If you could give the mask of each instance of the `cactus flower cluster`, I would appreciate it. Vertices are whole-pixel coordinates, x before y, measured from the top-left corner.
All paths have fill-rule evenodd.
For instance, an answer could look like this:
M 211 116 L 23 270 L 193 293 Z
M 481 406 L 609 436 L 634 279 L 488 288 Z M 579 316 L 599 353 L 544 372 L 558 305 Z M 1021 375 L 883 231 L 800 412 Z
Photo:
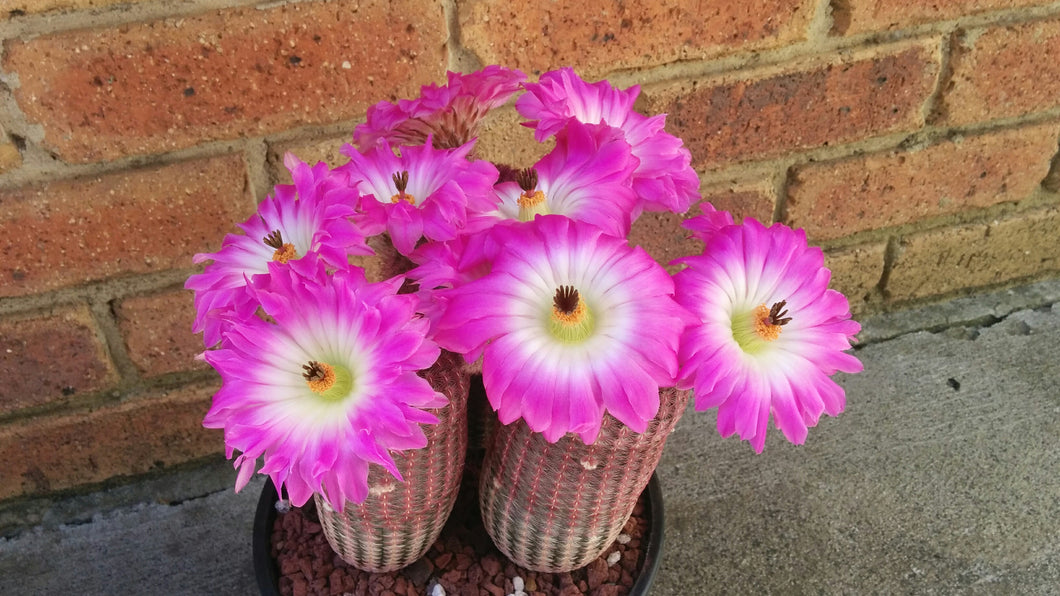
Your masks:
M 747 219 L 739 223 L 701 200 L 689 150 L 665 129 L 665 115 L 642 116 L 633 109 L 639 88 L 619 89 L 607 81 L 585 82 L 569 67 L 542 74 L 535 83 L 517 71 L 493 65 L 473 74 L 450 73 L 446 84 L 424 87 L 420 98 L 375 104 L 342 150 L 350 162 L 337 167 L 284 159 L 294 184 L 278 186 L 217 252 L 195 256 L 205 267 L 187 281 L 197 308 L 194 331 L 204 333 L 204 358 L 223 379 L 203 424 L 223 430 L 227 452 L 238 471 L 237 490 L 257 471 L 269 475 L 297 506 L 320 494 L 335 508 L 366 499 L 371 465 L 399 477 L 394 458 L 424 445 L 422 426 L 437 422 L 428 411 L 447 402 L 421 375 L 445 349 L 480 367 L 487 396 L 502 425 L 521 420 L 551 443 L 571 433 L 591 445 L 606 415 L 641 433 L 659 410 L 660 388 L 692 389 L 696 410 L 716 410 L 718 432 L 738 436 L 761 453 L 770 422 L 792 443 L 802 443 L 823 412 L 834 417 L 844 409 L 844 391 L 830 376 L 862 368 L 849 349 L 859 326 L 851 319 L 847 299 L 828 287 L 830 272 L 803 232 Z M 535 164 L 495 164 L 475 152 L 480 122 L 491 110 L 512 102 L 535 140 L 555 145 Z M 701 251 L 676 260 L 680 270 L 673 275 L 627 238 L 634 221 L 645 211 L 687 212 L 696 205 L 700 214 L 683 222 L 687 234 L 700 241 Z M 392 278 L 369 280 L 351 258 L 370 255 L 373 237 L 388 243 L 409 262 L 406 271 Z

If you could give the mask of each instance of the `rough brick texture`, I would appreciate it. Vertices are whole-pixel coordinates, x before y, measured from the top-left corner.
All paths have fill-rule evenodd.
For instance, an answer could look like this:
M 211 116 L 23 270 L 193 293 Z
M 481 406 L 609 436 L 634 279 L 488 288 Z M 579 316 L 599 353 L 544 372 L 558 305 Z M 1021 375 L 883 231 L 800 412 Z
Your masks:
M 658 262 L 672 272 L 679 270 L 680 266 L 669 266 L 670 262 L 680 257 L 702 253 L 703 243 L 690 237 L 688 231 L 681 227 L 682 220 L 701 214 L 701 205 L 692 205 L 688 213 L 681 215 L 668 212 L 644 212 L 634 223 L 629 236 L 629 244 L 641 246 Z M 730 211 L 738 222 L 745 217 L 752 216 L 767 224 L 771 221 L 774 196 L 771 189 L 763 185 L 736 185 L 730 188 L 714 188 L 702 193 L 703 200 L 711 203 L 716 209 Z
M 20 152 L 14 144 L 0 141 L 0 174 L 13 170 L 21 166 L 22 161 Z
M 520 125 L 526 120 L 513 108 L 494 110 L 481 124 L 479 131 L 479 137 L 474 150 L 476 156 L 497 163 L 507 164 L 518 168 L 529 167 L 555 147 L 554 137 L 539 144 L 534 138 L 532 129 Z
M 751 184 L 737 185 L 727 188 L 720 188 L 704 190 L 702 194 L 704 200 L 712 204 L 716 209 L 731 212 L 737 224 L 747 217 L 753 218 L 764 224 L 768 225 L 772 222 L 776 201 L 776 191 L 772 184 L 765 182 Z
M 343 0 L 289 4 L 264 10 L 253 7 L 237 8 L 198 16 L 99 30 L 79 31 L 8 43 L 3 68 L 18 75 L 22 85 L 14 91 L 22 111 L 45 128 L 44 144 L 68 161 L 86 162 L 133 154 L 172 150 L 208 140 L 260 135 L 304 124 L 333 122 L 362 115 L 369 103 L 414 94 L 422 84 L 444 78 L 446 59 L 444 17 L 440 3 L 406 0 Z
M 880 242 L 849 248 L 832 250 L 825 252 L 825 264 L 832 272 L 830 287 L 842 293 L 848 298 L 852 312 L 859 313 L 865 309 L 865 304 L 880 282 L 884 270 L 886 243 Z
M 27 294 L 115 276 L 190 267 L 192 254 L 217 249 L 224 234 L 234 230 L 233 223 L 247 218 L 253 205 L 245 190 L 244 162 L 237 155 L 184 162 L 158 168 L 118 173 L 97 178 L 62 181 L 0 192 L 0 225 L 5 231 L 0 240 L 4 260 L 0 267 L 0 297 Z
M 105 388 L 116 382 L 117 375 L 101 341 L 102 337 L 87 308 L 83 306 L 58 310 L 53 313 L 13 316 L 0 319 L 0 387 L 0 414 L 9 413 L 22 408 L 42 405 L 55 400 L 76 399 L 77 395 Z
M 0 21 L 28 14 L 33 14 L 57 11 L 69 11 L 79 9 L 103 8 L 117 4 L 132 4 L 149 0 L 6 0 L 0 9 Z
M 651 212 L 642 214 L 634 224 L 628 238 L 630 244 L 644 248 L 656 261 L 665 266 L 671 272 L 678 271 L 680 267 L 667 265 L 673 260 L 680 257 L 700 253 L 704 243 L 690 238 L 687 231 L 680 227 L 683 216 L 668 212 Z M 688 215 L 693 215 L 699 210 L 697 205 Z
M 340 151 L 343 145 L 352 141 L 349 133 L 322 139 L 277 144 L 269 147 L 268 158 L 273 177 L 279 184 L 291 184 L 292 180 L 290 174 L 283 163 L 283 156 L 289 152 L 305 163 L 312 164 L 323 162 L 333 168 L 349 162 L 349 158 Z
M 0 499 L 43 494 L 85 484 L 98 483 L 115 477 L 139 474 L 195 459 L 223 452 L 223 439 L 221 431 L 202 429 L 201 421 L 209 407 L 210 397 L 217 387 L 212 385 L 197 385 L 169 392 L 140 396 L 129 402 L 95 411 L 54 418 L 29 420 L 0 430 Z
M 0 175 L 8 171 L 18 168 L 22 163 L 21 153 L 8 136 L 6 131 L 2 124 L 0 124 Z
M 807 149 L 857 140 L 881 134 L 918 128 L 923 125 L 923 105 L 932 92 L 939 68 L 938 43 L 931 40 L 885 47 L 871 52 L 859 52 L 838 61 L 794 68 L 780 72 L 740 73 L 734 76 L 661 85 L 647 91 L 648 112 L 668 112 L 667 129 L 682 138 L 692 152 L 694 165 L 700 168 L 712 168 L 738 161 L 775 156 L 795 150 Z
M 1025 198 L 1036 188 L 1047 173 L 1060 136 L 1060 124 L 1054 123 L 1012 129 L 971 137 L 962 137 L 918 150 L 889 152 L 856 157 L 835 162 L 814 163 L 796 169 L 789 185 L 788 223 L 804 228 L 812 240 L 832 239 L 862 231 L 899 225 L 930 217 L 951 214 Z
M 532 73 L 539 73 L 562 66 L 573 66 L 586 76 L 598 76 L 616 69 L 649 66 L 681 60 L 696 59 L 732 52 L 777 46 L 803 39 L 816 2 L 809 0 L 748 0 L 744 2 L 698 2 L 690 0 L 635 0 L 617 3 L 605 0 L 513 3 L 499 0 L 458 0 L 462 43 L 485 63 L 502 63 Z
M 1055 207 L 1021 214 L 1001 221 L 939 229 L 911 235 L 903 241 L 886 287 L 890 299 L 898 301 L 944 294 L 1026 278 L 1048 272 L 1060 271 L 1060 211 Z
M 150 376 L 182 371 L 209 369 L 208 365 L 193 358 L 203 350 L 201 335 L 190 333 L 194 317 L 193 296 L 191 292 L 180 289 L 124 299 L 115 309 L 119 326 L 123 335 L 128 355 L 143 375 Z
M 971 31 L 956 41 L 952 54 L 952 76 L 944 95 L 941 110 L 941 119 L 948 124 L 965 124 L 999 118 L 1012 117 L 1060 106 L 1060 19 L 1012 26 Z
M 782 220 L 808 229 L 811 241 L 824 241 L 833 287 L 846 294 L 855 314 L 1060 273 L 1060 27 L 1058 0 L 648 0 L 508 3 L 480 0 L 0 0 L 0 416 L 0 500 L 88 490 L 112 479 L 223 452 L 222 433 L 200 429 L 216 376 L 193 358 L 203 347 L 191 331 L 192 295 L 178 287 L 195 253 L 213 251 L 254 209 L 254 194 L 291 179 L 281 163 L 284 152 L 336 166 L 348 161 L 339 151 L 372 103 L 416 97 L 421 85 L 445 80 L 445 72 L 498 63 L 536 74 L 568 64 L 590 81 L 609 75 L 619 86 L 641 84 L 640 113 L 668 113 L 667 130 L 683 138 L 702 177 L 703 199 L 741 219 Z M 487 116 L 474 155 L 513 166 L 530 166 L 555 144 L 537 144 L 510 103 Z M 702 249 L 669 213 L 645 213 L 628 238 L 663 264 Z M 394 273 L 393 258 L 354 258 L 376 280 Z
M 851 35 L 874 31 L 891 30 L 931 22 L 947 20 L 994 10 L 1037 6 L 1049 4 L 1053 0 L 949 0 L 928 2 L 924 0 L 833 0 L 832 5 L 833 33 Z

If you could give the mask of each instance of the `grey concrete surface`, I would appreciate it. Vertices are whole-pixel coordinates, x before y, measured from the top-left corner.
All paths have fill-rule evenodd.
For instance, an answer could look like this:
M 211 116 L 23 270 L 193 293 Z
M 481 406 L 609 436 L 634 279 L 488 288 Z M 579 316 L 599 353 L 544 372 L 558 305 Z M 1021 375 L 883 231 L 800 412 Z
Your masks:
M 847 391 L 847 411 L 837 418 L 825 418 L 802 447 L 787 444 L 777 432 L 757 456 L 746 443 L 717 437 L 713 413 L 688 411 L 669 441 L 660 469 L 667 511 L 665 554 L 652 593 L 657 596 L 727 594 L 1060 594 L 1060 281 L 1051 281 L 866 320 L 857 353 L 866 371 L 838 378 Z M 218 472 L 187 471 L 172 479 L 147 481 L 93 495 L 27 505 L 20 510 L 33 526 L 0 541 L 0 594 L 255 594 L 250 538 L 260 479 L 238 495 L 227 489 L 217 491 Z M 7 510 L 7 524 L 18 511 Z

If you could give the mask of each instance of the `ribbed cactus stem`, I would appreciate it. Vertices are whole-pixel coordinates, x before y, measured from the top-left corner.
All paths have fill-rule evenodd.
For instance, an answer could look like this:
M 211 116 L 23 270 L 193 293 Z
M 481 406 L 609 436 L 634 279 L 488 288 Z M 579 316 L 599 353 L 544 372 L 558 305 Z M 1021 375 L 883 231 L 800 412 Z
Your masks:
M 426 448 L 392 454 L 405 481 L 398 481 L 380 466 L 372 466 L 369 475 L 369 496 L 362 504 L 346 503 L 341 513 L 335 511 L 319 495 L 315 499 L 319 518 L 328 543 L 347 563 L 368 572 L 388 572 L 407 566 L 421 557 L 437 539 L 453 507 L 460 485 L 467 446 L 467 401 L 470 376 L 464 371 L 460 356 L 443 351 L 437 363 L 424 374 L 432 387 L 446 395 L 451 403 L 432 412 L 439 420 L 438 424 L 422 426 L 428 441 Z
M 568 434 L 552 445 L 520 420 L 505 426 L 496 425 L 491 434 L 480 479 L 479 498 L 484 525 L 498 548 L 515 563 L 527 569 L 546 572 L 566 572 L 585 566 L 601 555 L 617 538 L 660 460 L 665 442 L 682 414 L 689 399 L 689 392 L 665 389 L 660 392 L 661 403 L 659 413 L 644 433 L 639 434 L 607 415 L 599 437 L 593 445 L 585 445 L 576 435 Z

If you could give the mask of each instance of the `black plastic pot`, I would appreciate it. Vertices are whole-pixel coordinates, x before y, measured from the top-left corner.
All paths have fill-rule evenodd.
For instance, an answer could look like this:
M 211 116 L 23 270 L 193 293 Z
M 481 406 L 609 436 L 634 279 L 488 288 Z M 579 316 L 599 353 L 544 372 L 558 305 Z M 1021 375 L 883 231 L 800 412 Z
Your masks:
M 263 596 L 279 596 L 279 573 L 276 563 L 271 554 L 271 536 L 274 523 L 278 514 L 275 506 L 278 499 L 277 492 L 271 480 L 267 480 L 260 497 L 256 510 L 253 533 L 253 550 L 254 564 L 258 585 Z M 646 544 L 643 549 L 644 557 L 639 574 L 630 592 L 630 596 L 646 596 L 657 572 L 662 553 L 665 519 L 661 486 L 657 474 L 653 474 L 645 491 L 649 523 L 649 531 Z

